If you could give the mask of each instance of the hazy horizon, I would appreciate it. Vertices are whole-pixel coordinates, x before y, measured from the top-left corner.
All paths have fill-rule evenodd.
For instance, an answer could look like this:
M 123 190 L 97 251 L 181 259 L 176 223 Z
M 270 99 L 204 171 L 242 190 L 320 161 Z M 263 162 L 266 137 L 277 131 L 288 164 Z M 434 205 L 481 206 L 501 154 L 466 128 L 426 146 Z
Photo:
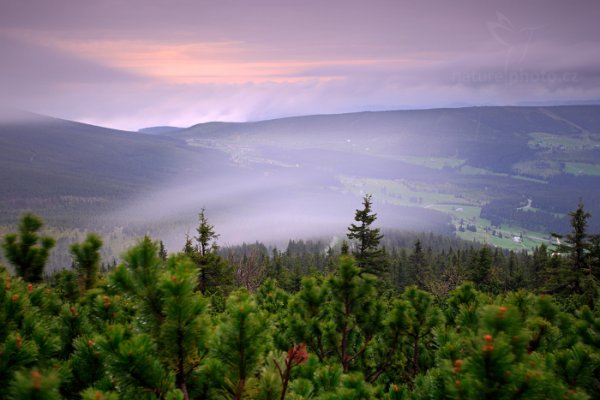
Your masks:
M 471 1 L 385 1 L 371 2 L 349 1 L 285 3 L 269 0 L 250 2 L 227 2 L 151 1 L 82 3 L 68 0 L 55 0 L 37 4 L 0 0 L 0 51 L 4 57 L 0 70 L 0 106 L 14 107 L 60 118 L 131 131 L 146 127 L 167 125 L 184 127 L 208 121 L 246 122 L 301 115 L 485 105 L 541 105 L 597 102 L 600 98 L 600 26 L 596 23 L 600 5 L 593 1 L 507 1 L 503 3 Z
M 196 125 L 214 123 L 250 123 L 265 122 L 286 119 L 319 116 L 330 116 L 351 114 L 364 113 L 415 111 L 427 111 L 461 109 L 484 107 L 540 107 L 585 106 L 600 105 L 600 99 L 598 100 L 563 102 L 541 102 L 533 104 L 517 105 L 506 104 L 492 105 L 463 105 L 440 107 L 404 108 L 378 109 L 367 109 L 344 112 L 330 113 L 298 114 L 293 114 L 270 118 L 243 121 L 225 120 L 211 120 L 195 123 L 185 126 L 178 126 L 161 124 L 141 126 L 137 128 L 127 129 L 122 129 L 112 126 L 95 124 L 81 120 L 62 118 L 54 115 L 50 115 L 34 112 L 30 110 L 11 108 L 0 109 L 0 121 L 6 122 L 12 120 L 20 120 L 24 122 L 29 122 L 27 115 L 34 117 L 47 117 L 66 121 L 92 125 L 102 128 L 117 130 L 121 130 L 127 132 L 137 133 L 149 128 L 167 128 L 186 129 L 194 127 Z

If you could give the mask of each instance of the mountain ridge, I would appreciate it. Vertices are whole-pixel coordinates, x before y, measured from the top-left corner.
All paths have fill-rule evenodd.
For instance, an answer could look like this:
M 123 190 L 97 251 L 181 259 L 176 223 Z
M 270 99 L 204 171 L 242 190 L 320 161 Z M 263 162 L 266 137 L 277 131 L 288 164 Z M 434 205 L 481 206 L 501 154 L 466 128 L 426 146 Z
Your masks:
M 58 224 L 73 213 L 72 225 L 80 224 L 90 213 L 108 225 L 112 220 L 127 225 L 130 219 L 158 226 L 193 219 L 194 214 L 205 205 L 220 224 L 234 237 L 233 221 L 247 219 L 248 233 L 256 221 L 266 221 L 274 235 L 280 225 L 292 226 L 322 219 L 339 229 L 363 193 L 372 193 L 381 211 L 381 223 L 390 228 L 431 229 L 455 229 L 461 237 L 511 247 L 514 243 L 506 237 L 546 238 L 549 231 L 564 231 L 567 224 L 565 217 L 581 197 L 588 201 L 600 196 L 600 105 L 544 107 L 488 106 L 417 110 L 374 111 L 289 117 L 255 122 L 207 122 L 176 130 L 164 127 L 149 135 L 40 116 L 17 123 L 0 120 L 0 146 L 4 155 L 0 163 L 5 191 L 0 193 L 1 219 L 7 223 L 26 207 L 46 214 Z M 255 218 L 241 217 L 235 208 L 247 209 Z M 591 213 L 600 213 L 600 206 L 591 203 Z M 525 239 L 529 248 L 543 242 Z

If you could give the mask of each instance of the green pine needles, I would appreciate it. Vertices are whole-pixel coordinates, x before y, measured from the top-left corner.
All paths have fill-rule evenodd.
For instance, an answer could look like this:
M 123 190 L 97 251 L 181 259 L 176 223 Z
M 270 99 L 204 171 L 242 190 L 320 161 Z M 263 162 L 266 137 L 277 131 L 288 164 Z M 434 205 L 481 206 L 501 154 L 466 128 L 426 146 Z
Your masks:
M 30 213 L 27 213 L 23 215 L 18 228 L 18 234 L 9 234 L 4 237 L 2 245 L 6 257 L 15 268 L 17 275 L 21 277 L 28 282 L 40 282 L 43 277 L 43 270 L 50 251 L 54 247 L 55 243 L 54 239 L 47 237 L 39 237 L 38 232 L 43 225 L 42 219 Z
M 499 279 L 496 271 L 503 255 L 486 246 L 461 254 L 443 254 L 454 276 L 473 279 L 434 293 L 423 289 L 432 287 L 435 255 L 418 242 L 411 255 L 397 255 L 406 270 L 403 279 L 429 271 L 425 278 L 397 288 L 385 283 L 389 272 L 375 275 L 381 235 L 369 225 L 375 220 L 368 195 L 357 215 L 353 256 L 329 249 L 322 270 L 307 269 L 287 291 L 275 278 L 289 275 L 282 253 L 260 259 L 271 273 L 254 292 L 216 275 L 201 277 L 206 259 L 219 260 L 225 271 L 235 268 L 221 258 L 212 242 L 204 254 L 202 242 L 188 243 L 187 251 L 168 255 L 162 245 L 146 236 L 124 254 L 121 263 L 108 273 L 99 272 L 101 240 L 93 234 L 71 248 L 76 272 L 43 281 L 43 264 L 53 241 L 37 236 L 42 220 L 27 214 L 16 235 L 7 235 L 3 246 L 16 274 L 0 268 L 0 399 L 37 399 L 236 399 L 280 400 L 369 399 L 596 399 L 600 390 L 600 315 L 595 280 L 596 257 L 593 235 L 580 235 L 586 224 L 573 224 L 574 231 L 554 253 L 534 254 L 540 265 L 529 270 L 528 279 L 554 287 L 564 270 L 577 271 L 578 287 L 574 281 L 565 282 L 573 292 L 570 297 L 558 290 L 553 297 L 543 285 L 537 290 L 511 290 L 516 281 Z M 505 263 L 515 269 L 520 259 L 507 257 Z M 582 284 L 589 279 L 596 297 Z M 584 213 L 575 212 L 573 218 L 587 219 Z M 302 267 L 302 258 L 296 258 L 293 267 Z

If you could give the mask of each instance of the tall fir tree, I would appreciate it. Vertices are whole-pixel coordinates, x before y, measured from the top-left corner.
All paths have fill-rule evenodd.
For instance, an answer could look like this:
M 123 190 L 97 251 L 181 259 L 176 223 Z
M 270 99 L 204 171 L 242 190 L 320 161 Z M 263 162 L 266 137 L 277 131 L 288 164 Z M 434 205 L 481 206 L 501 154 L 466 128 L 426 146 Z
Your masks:
M 216 240 L 218 239 L 219 235 L 215 231 L 213 225 L 209 224 L 208 220 L 205 214 L 205 208 L 202 208 L 199 214 L 199 225 L 196 230 L 197 230 L 198 235 L 196 238 L 199 247 L 199 251 L 202 256 L 204 256 L 212 250 L 217 248 Z
M 557 262 L 558 267 L 550 271 L 550 292 L 555 293 L 579 296 L 588 305 L 593 306 L 598 296 L 598 282 L 593 273 L 592 261 L 593 245 L 589 240 L 589 236 L 587 231 L 588 219 L 592 216 L 584 210 L 584 203 L 580 201 L 576 210 L 570 213 L 572 231 L 566 235 L 552 234 L 557 240 L 553 255 L 557 257 L 566 257 Z
M 387 268 L 384 250 L 380 246 L 380 242 L 383 237 L 380 233 L 380 229 L 370 227 L 377 218 L 377 214 L 372 212 L 372 195 L 365 195 L 363 198 L 363 209 L 357 209 L 355 215 L 355 220 L 357 223 L 353 223 L 349 226 L 347 235 L 348 239 L 357 241 L 353 254 L 356 259 L 358 265 L 363 271 L 375 274 L 380 275 L 386 272 Z
M 233 276 L 230 266 L 217 252 L 218 246 L 216 241 L 219 236 L 215 231 L 214 226 L 208 223 L 204 207 L 199 214 L 199 224 L 196 230 L 198 235 L 195 239 L 196 245 L 193 244 L 191 239 L 187 236 L 184 248 L 184 253 L 188 255 L 198 268 L 198 287 L 203 294 L 213 294 L 217 292 L 223 293 L 229 291 L 233 281 Z

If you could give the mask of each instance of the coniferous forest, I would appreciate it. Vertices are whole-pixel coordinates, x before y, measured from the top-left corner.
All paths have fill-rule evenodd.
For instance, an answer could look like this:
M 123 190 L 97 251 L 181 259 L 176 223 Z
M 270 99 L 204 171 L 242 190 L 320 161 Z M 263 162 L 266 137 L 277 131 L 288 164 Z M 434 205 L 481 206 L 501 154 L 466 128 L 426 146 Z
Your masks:
M 23 214 L 17 232 L 1 239 L 8 265 L 0 270 L 0 399 L 552 399 L 600 399 L 600 315 L 599 311 L 600 237 L 587 231 L 590 216 L 581 203 L 570 215 L 571 231 L 557 236 L 557 246 L 537 248 L 532 254 L 512 252 L 440 236 L 383 233 L 373 226 L 377 217 L 370 196 L 365 196 L 341 246 L 330 247 L 314 242 L 290 241 L 286 252 L 268 248 L 260 243 L 221 249 L 217 244 L 218 234 L 202 209 L 196 235 L 188 238 L 178 253 L 168 254 L 162 242 L 145 237 L 127 251 L 119 265 L 104 265 L 99 254 L 103 240 L 93 233 L 70 249 L 74 266 L 49 276 L 43 270 L 55 240 L 41 235 L 42 219 L 32 214 Z

